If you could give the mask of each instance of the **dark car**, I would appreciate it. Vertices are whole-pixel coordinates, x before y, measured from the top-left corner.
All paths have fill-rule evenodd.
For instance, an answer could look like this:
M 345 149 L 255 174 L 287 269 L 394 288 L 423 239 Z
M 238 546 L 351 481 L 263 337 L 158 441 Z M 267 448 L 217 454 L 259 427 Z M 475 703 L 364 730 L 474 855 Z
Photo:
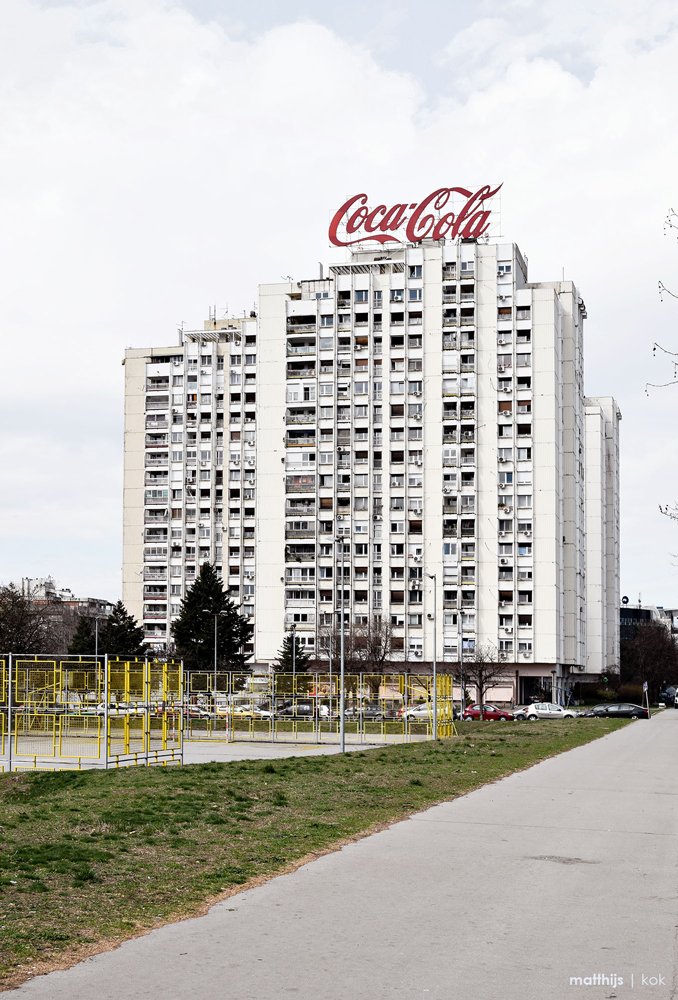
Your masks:
M 584 717 L 645 719 L 649 719 L 649 713 L 647 709 L 638 705 L 627 703 L 613 703 L 609 704 L 602 704 L 595 706 L 591 709 L 581 713 Z
M 513 719 L 513 715 L 511 712 L 499 709 L 491 705 L 482 705 L 483 721 L 509 721 Z M 472 721 L 480 719 L 480 704 L 468 706 L 464 712 L 463 717 L 463 721 Z

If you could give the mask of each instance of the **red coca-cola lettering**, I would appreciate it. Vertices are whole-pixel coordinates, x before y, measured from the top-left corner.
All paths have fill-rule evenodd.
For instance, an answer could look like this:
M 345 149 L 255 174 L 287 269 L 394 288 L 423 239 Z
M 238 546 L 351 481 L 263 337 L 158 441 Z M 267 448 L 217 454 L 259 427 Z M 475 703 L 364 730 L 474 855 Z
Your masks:
M 372 240 L 383 244 L 389 242 L 404 242 L 417 243 L 428 237 L 438 241 L 448 235 L 452 238 L 477 238 L 488 230 L 491 211 L 483 205 L 497 193 L 502 185 L 492 189 L 487 184 L 475 192 L 459 187 L 437 189 L 419 203 L 409 204 L 403 203 L 395 204 L 389 209 L 383 204 L 370 211 L 367 206 L 367 194 L 361 193 L 345 202 L 333 217 L 329 229 L 329 239 L 332 244 L 338 246 L 349 246 Z M 437 215 L 447 204 L 454 193 L 467 199 L 456 217 L 454 212 L 448 212 L 441 216 Z M 355 239 L 343 240 L 339 237 L 339 229 L 343 222 L 346 235 L 358 234 Z M 390 234 L 398 231 L 406 223 L 404 241 Z

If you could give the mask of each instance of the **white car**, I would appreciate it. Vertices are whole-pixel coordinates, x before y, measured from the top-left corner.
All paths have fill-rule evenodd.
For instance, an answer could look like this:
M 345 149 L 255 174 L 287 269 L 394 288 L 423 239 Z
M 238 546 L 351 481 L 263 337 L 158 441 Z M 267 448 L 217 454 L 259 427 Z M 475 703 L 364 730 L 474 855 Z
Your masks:
M 569 719 L 577 717 L 578 713 L 574 710 L 560 706 L 554 703 L 537 703 L 529 706 L 524 712 L 523 718 L 529 721 L 538 721 L 544 719 Z

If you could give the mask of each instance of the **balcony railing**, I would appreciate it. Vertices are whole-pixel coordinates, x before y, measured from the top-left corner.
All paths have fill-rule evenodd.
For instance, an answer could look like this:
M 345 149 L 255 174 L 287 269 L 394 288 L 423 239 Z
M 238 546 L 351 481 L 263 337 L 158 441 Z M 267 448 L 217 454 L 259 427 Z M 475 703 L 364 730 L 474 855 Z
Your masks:
M 315 411 L 310 411 L 305 413 L 288 413 L 286 416 L 286 424 L 315 423 L 316 419 L 316 415 Z
M 304 345 L 293 345 L 289 343 L 287 345 L 287 356 L 296 355 L 311 355 L 316 353 L 316 348 L 315 343 Z
M 316 323 L 295 324 L 288 321 L 287 324 L 287 333 L 294 333 L 315 332 L 317 327 Z
M 444 293 L 442 299 L 443 303 L 454 303 L 458 302 L 456 294 Z
M 450 349 L 455 349 L 457 346 L 457 339 L 456 334 L 443 334 L 443 349 L 449 350 Z
M 310 525 L 306 528 L 297 529 L 286 527 L 285 532 L 285 538 L 302 538 L 315 537 L 315 525 Z
M 168 475 L 157 475 L 152 477 L 147 473 L 145 480 L 145 485 L 150 486 L 163 485 L 167 485 L 169 481 Z
M 155 515 L 155 512 L 145 512 L 144 519 L 144 524 L 152 524 L 167 523 L 168 519 L 168 516 L 166 512 L 163 513 L 158 516 Z
M 143 580 L 146 582 L 159 582 L 167 580 L 167 572 L 165 569 L 159 570 L 149 568 L 144 570 Z
M 295 378 L 314 378 L 316 373 L 315 366 L 302 369 L 288 369 L 286 374 L 288 379 Z M 321 372 L 323 371 L 332 372 L 332 367 L 327 368 L 321 365 Z

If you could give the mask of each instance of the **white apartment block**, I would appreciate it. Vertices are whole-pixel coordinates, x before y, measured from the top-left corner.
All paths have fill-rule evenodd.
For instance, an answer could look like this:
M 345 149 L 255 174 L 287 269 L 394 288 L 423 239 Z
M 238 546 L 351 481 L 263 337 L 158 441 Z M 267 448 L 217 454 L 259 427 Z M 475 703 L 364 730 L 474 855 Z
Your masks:
M 573 282 L 528 283 L 526 263 L 515 245 L 430 241 L 393 250 L 352 250 L 346 263 L 330 266 L 328 278 L 260 286 L 258 319 L 206 322 L 204 331 L 184 335 L 181 347 L 126 352 L 124 600 L 153 642 L 165 642 L 171 620 L 201 561 L 215 561 L 231 594 L 255 623 L 253 661 L 260 666 L 271 664 L 292 624 L 307 648 L 326 656 L 319 639 L 338 622 L 342 584 L 347 626 L 384 616 L 392 626 L 392 669 L 427 670 L 433 657 L 433 573 L 437 581 L 437 654 L 443 670 L 480 645 L 497 650 L 516 701 L 522 701 L 540 684 L 562 687 L 617 668 L 619 587 L 618 408 L 613 399 L 585 399 L 583 391 L 583 302 Z M 340 547 L 344 546 L 345 578 L 340 580 Z

